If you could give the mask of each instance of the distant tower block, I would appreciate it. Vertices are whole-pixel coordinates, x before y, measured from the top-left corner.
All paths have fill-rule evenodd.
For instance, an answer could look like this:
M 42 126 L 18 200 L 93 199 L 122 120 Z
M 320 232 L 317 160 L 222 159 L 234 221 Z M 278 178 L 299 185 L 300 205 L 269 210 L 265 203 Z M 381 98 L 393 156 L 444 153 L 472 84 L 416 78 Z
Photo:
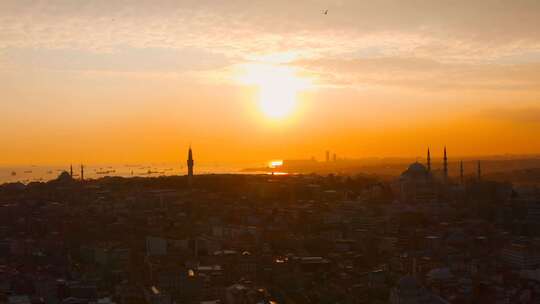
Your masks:
M 335 152 L 333 155 L 333 160 L 334 162 L 337 161 L 337 156 Z
M 478 161 L 477 166 L 477 179 L 480 180 L 481 180 L 481 163 L 482 162 Z
M 431 163 L 430 150 L 428 147 L 427 152 L 427 171 L 430 172 L 431 172 Z
M 326 153 L 326 162 L 329 162 L 330 160 L 330 151 L 327 150 Z
M 460 161 L 460 182 L 463 186 L 464 182 L 464 172 L 463 161 Z
M 444 179 L 447 180 L 448 176 L 448 161 L 446 147 L 445 145 L 444 150 L 443 167 L 444 175 Z
M 188 165 L 188 182 L 190 186 L 192 183 L 193 175 L 194 161 L 191 147 L 190 145 L 188 152 L 187 167 Z

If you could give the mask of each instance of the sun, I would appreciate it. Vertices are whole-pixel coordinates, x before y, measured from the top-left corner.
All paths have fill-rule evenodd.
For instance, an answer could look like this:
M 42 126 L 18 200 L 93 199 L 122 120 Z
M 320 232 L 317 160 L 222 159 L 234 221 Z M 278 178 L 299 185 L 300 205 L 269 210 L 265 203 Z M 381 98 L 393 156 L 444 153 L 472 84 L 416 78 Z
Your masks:
M 256 86 L 258 90 L 258 101 L 260 111 L 267 117 L 271 119 L 283 119 L 291 115 L 295 110 L 297 106 L 298 94 L 309 86 L 309 81 L 297 75 L 296 71 L 290 67 L 284 65 L 266 64 L 260 64 L 249 64 L 244 67 L 245 70 L 241 79 L 243 83 Z
M 259 105 L 262 112 L 269 118 L 283 118 L 291 114 L 296 107 L 297 90 L 286 86 L 270 84 L 267 84 L 259 88 Z

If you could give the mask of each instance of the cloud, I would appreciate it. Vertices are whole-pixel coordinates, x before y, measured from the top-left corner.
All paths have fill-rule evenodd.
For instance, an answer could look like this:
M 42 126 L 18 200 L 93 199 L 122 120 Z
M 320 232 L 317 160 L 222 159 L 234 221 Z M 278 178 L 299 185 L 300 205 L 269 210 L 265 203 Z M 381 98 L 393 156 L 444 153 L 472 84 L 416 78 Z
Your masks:
M 325 83 L 349 86 L 367 85 L 382 86 L 396 86 L 416 89 L 441 90 L 471 89 L 476 90 L 526 90 L 540 92 L 540 63 L 523 64 L 469 63 L 447 63 L 428 58 L 414 57 L 376 57 L 374 58 L 340 59 L 329 59 L 297 60 L 294 65 L 319 78 L 321 83 Z
M 494 108 L 486 110 L 480 115 L 485 118 L 499 121 L 503 121 L 512 123 L 527 124 L 538 124 L 540 127 L 540 107 L 533 107 L 511 108 L 505 107 L 507 108 Z
M 4 59 L 9 62 L 18 62 L 19 67 L 35 69 L 42 69 L 76 71 L 132 72 L 172 72 L 201 71 L 222 68 L 230 62 L 226 57 L 203 50 L 190 48 L 178 49 L 150 48 L 134 48 L 124 47 L 117 49 L 113 52 L 93 52 L 85 50 L 59 49 L 20 49 L 14 48 L 5 50 Z
M 136 5 L 130 1 L 39 1 L 9 0 L 0 2 L 0 68 L 41 69 L 160 73 L 194 71 L 209 82 L 226 77 L 230 67 L 250 61 L 266 60 L 274 54 L 287 53 L 294 54 L 288 63 L 319 79 L 322 84 L 330 86 L 394 86 L 432 90 L 476 89 L 483 90 L 527 90 L 538 91 L 540 75 L 537 71 L 540 60 L 540 1 L 472 1 L 458 0 L 450 2 L 421 0 L 403 1 L 388 0 L 374 1 L 324 1 L 320 0 L 300 1 L 241 1 L 183 0 L 137 1 Z M 329 9 L 329 15 L 322 15 L 322 9 Z
M 62 48 L 110 51 L 122 46 L 137 48 L 193 48 L 204 49 L 234 57 L 244 57 L 255 52 L 261 54 L 295 49 L 307 56 L 342 55 L 375 48 L 387 55 L 398 53 L 402 56 L 436 56 L 440 59 L 454 60 L 487 59 L 517 54 L 530 49 L 540 50 L 540 5 L 538 1 L 454 1 L 447 3 L 436 1 L 283 1 L 197 1 L 193 0 L 175 1 L 138 1 L 136 6 L 130 1 L 12 1 L 0 3 L 0 47 L 31 48 Z M 330 13 L 327 17 L 321 14 L 322 9 L 329 9 Z

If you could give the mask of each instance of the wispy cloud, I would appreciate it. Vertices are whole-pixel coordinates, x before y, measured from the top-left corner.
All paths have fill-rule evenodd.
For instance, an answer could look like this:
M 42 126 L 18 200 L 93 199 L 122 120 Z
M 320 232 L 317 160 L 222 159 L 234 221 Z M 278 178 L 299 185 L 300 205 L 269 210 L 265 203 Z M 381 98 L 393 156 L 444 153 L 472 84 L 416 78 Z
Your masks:
M 538 127 L 540 127 L 540 107 L 527 107 L 515 108 L 506 107 L 502 108 L 493 108 L 486 110 L 482 112 L 481 117 L 493 120 L 513 123 L 522 124 L 534 124 Z
M 540 92 L 540 63 L 520 64 L 473 63 L 444 63 L 432 59 L 415 57 L 378 57 L 376 58 L 350 59 L 327 59 L 299 60 L 294 64 L 320 78 L 321 83 L 335 83 L 348 86 L 363 85 L 396 86 L 418 89 L 438 90 L 443 89 L 451 90 L 462 89 L 485 90 L 526 90 Z
M 376 49 L 382 55 L 433 57 L 446 61 L 494 60 L 502 56 L 508 56 L 532 50 L 540 51 L 540 4 L 536 1 L 452 1 L 451 5 L 432 1 L 346 1 L 278 1 L 139 1 L 136 5 L 123 1 L 3 1 L 0 5 L 0 48 L 14 48 L 79 49 L 100 52 L 112 52 L 121 47 L 144 48 L 189 48 L 202 49 L 240 59 L 254 53 L 261 54 L 286 51 L 293 49 L 307 57 L 352 56 Z M 323 8 L 330 8 L 330 14 L 326 17 L 320 13 Z
M 58 49 L 13 48 L 4 50 L 4 58 L 9 62 L 17 62 L 22 67 L 34 69 L 66 70 L 75 71 L 97 71 L 150 72 L 168 72 L 197 71 L 217 69 L 229 64 L 229 59 L 221 54 L 216 54 L 203 50 L 187 48 L 183 49 L 155 48 L 137 48 L 121 47 L 112 52 L 94 52 L 86 50 Z
M 58 1 L 1 1 L 0 6 L 0 66 L 26 69 L 30 66 L 40 69 L 167 73 L 195 72 L 210 80 L 222 77 L 236 65 L 255 60 L 270 60 L 278 54 L 295 54 L 284 62 L 298 67 L 302 72 L 318 78 L 322 84 L 333 86 L 396 86 L 434 90 L 447 89 L 520 90 L 539 91 L 540 33 L 540 1 L 470 1 L 460 0 L 447 3 L 440 1 L 356 1 L 284 1 L 212 1 L 208 0 L 160 1 L 138 1 L 136 6 L 129 1 Z M 329 15 L 322 15 L 322 9 L 329 9 Z

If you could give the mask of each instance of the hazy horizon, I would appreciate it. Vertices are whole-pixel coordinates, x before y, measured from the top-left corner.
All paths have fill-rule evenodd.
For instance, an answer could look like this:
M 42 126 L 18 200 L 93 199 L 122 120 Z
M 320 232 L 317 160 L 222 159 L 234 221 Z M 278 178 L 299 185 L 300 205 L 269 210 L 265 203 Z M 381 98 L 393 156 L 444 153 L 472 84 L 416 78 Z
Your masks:
M 159 161 L 161 160 L 147 161 L 111 162 L 85 162 L 81 161 L 67 162 L 50 162 L 41 163 L 37 162 L 29 163 L 0 163 L 0 168 L 25 167 L 30 167 L 34 166 L 41 167 L 64 167 L 68 168 L 72 165 L 77 168 L 82 164 L 88 166 L 96 167 L 117 166 L 150 166 L 154 165 L 161 166 L 172 166 L 176 169 L 185 169 L 186 165 L 186 157 L 182 158 L 181 154 L 177 161 Z M 230 161 L 208 160 L 199 161 L 195 159 L 195 166 L 212 167 L 224 167 L 249 168 L 249 166 L 269 165 L 273 161 L 310 160 L 314 160 L 322 163 L 326 162 L 324 150 L 320 153 L 316 153 L 297 158 L 287 157 L 275 157 L 267 159 L 244 161 Z M 378 161 L 383 163 L 387 161 L 407 164 L 409 162 L 413 161 L 425 162 L 425 150 L 423 155 L 374 156 L 361 156 L 357 157 L 345 155 L 336 155 L 339 161 L 348 161 L 369 162 Z M 540 158 L 540 153 L 522 154 L 508 154 L 474 155 L 455 155 L 449 154 L 449 162 L 488 160 L 519 160 L 536 159 Z M 441 150 L 441 155 L 432 153 L 432 163 L 442 163 L 443 159 Z M 194 153 L 195 158 L 198 154 Z M 331 158 L 330 162 L 334 162 Z
M 273 1 L 90 1 L 6 1 L 0 2 L 0 101 L 2 150 L 0 164 L 77 164 L 166 162 L 184 164 L 189 144 L 194 147 L 196 163 L 255 163 L 278 159 L 323 158 L 326 150 L 351 158 L 372 157 L 424 156 L 427 146 L 432 147 L 432 156 L 439 157 L 445 144 L 451 157 L 512 154 L 517 155 L 540 154 L 540 19 L 540 1 L 357 1 L 353 0 Z

